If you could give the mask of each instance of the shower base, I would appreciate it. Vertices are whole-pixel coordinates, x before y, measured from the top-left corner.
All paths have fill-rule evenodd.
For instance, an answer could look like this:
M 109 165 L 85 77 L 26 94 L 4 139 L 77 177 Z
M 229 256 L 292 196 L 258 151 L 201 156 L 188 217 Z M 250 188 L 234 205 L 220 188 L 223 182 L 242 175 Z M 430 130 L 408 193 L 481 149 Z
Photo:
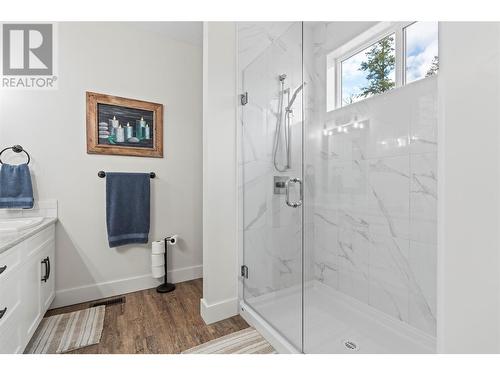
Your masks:
M 304 297 L 304 353 L 313 353 L 363 354 L 376 353 L 435 353 L 435 338 L 327 286 L 315 281 L 307 284 Z M 264 295 L 241 302 L 241 314 L 246 321 L 254 327 L 281 353 L 298 353 L 301 340 L 300 331 L 297 327 L 300 322 L 300 311 L 297 307 L 297 302 L 301 300 L 301 287 L 297 287 Z M 288 339 L 283 337 L 282 333 L 287 333 Z

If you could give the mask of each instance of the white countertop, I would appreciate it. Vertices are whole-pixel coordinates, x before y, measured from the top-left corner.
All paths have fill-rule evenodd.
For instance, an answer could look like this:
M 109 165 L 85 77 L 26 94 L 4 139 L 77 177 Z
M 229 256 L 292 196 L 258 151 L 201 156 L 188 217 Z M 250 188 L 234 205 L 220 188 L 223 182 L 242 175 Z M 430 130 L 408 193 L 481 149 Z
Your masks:
M 46 228 L 57 221 L 57 218 L 49 217 L 44 219 L 40 225 L 22 231 L 10 233 L 0 234 L 0 254 L 6 251 L 24 240 Z

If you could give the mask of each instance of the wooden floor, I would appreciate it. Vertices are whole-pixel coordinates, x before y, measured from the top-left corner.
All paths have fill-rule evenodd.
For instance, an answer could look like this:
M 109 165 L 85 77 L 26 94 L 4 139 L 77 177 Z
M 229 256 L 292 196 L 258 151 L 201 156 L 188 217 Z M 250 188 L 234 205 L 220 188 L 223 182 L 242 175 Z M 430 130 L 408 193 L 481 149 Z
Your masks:
M 239 315 L 210 325 L 206 325 L 200 315 L 199 307 L 202 294 L 202 279 L 176 284 L 176 290 L 166 294 L 159 294 L 153 289 L 136 292 L 124 295 L 126 300 L 125 304 L 107 305 L 102 336 L 99 344 L 76 350 L 70 353 L 74 354 L 112 354 L 117 353 L 128 354 L 143 353 L 147 354 L 160 353 L 179 353 L 187 349 L 248 327 L 248 325 Z M 92 302 L 80 304 L 51 310 L 47 312 L 46 316 L 69 312 L 87 308 Z

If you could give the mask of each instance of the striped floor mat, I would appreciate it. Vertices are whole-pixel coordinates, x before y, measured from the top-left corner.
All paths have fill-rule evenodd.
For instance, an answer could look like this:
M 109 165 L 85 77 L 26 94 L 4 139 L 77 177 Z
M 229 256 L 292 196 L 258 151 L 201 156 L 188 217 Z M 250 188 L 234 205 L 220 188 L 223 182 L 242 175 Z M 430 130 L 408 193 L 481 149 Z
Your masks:
M 249 328 L 230 334 L 184 351 L 182 354 L 271 354 L 275 353 L 274 348 L 253 328 Z
M 63 353 L 87 346 L 99 343 L 102 334 L 105 311 L 105 305 L 95 307 L 64 314 L 56 315 L 42 319 L 40 324 L 27 347 L 24 353 L 31 354 L 46 354 Z

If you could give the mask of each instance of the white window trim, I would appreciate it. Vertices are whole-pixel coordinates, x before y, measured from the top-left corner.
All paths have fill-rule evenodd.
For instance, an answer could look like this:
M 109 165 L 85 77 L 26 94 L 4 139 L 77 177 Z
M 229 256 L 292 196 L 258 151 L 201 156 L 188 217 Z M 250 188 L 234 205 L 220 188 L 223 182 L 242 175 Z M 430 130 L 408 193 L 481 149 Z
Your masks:
M 337 49 L 327 54 L 327 111 L 331 111 L 342 107 L 342 80 L 341 78 L 342 62 L 362 51 L 386 37 L 395 34 L 395 88 L 404 86 L 406 82 L 405 65 L 405 57 L 406 53 L 405 38 L 404 33 L 406 28 L 417 21 L 407 21 L 405 22 L 380 22 L 343 45 Z

